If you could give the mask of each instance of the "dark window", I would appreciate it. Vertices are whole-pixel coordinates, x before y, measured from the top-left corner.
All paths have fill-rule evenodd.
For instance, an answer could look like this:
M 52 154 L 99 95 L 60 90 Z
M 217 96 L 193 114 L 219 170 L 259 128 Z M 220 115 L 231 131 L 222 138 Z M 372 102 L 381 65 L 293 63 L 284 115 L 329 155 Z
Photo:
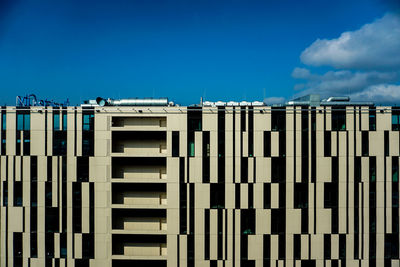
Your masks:
M 392 131 L 396 131 L 400 130 L 400 109 L 393 107 L 392 108 Z
M 197 107 L 189 107 L 187 112 L 188 120 L 188 131 L 201 131 L 202 129 L 202 109 Z
M 264 157 L 270 157 L 271 155 L 271 132 L 267 131 L 264 131 Z
M 389 133 L 388 131 L 384 131 L 384 154 L 385 156 L 389 156 Z
M 294 208 L 308 208 L 308 183 L 295 183 L 294 186 Z
M 249 157 L 253 157 L 254 153 L 254 114 L 253 107 L 248 107 L 248 115 L 249 119 L 248 124 L 248 155 Z
M 341 259 L 345 259 L 346 257 L 346 235 L 344 234 L 340 234 L 339 237 L 339 258 Z
M 263 194 L 264 198 L 264 209 L 270 209 L 271 207 L 271 184 L 269 183 L 264 183 L 264 190 Z
M 25 112 L 23 113 L 18 112 L 17 115 L 17 131 L 29 131 L 30 129 L 30 114 Z
M 22 233 L 13 232 L 13 248 L 14 258 L 22 258 L 23 254 L 23 248 L 22 237 Z M 19 265 L 22 266 L 22 265 L 23 264 Z
M 1 130 L 5 131 L 7 127 L 6 126 L 6 113 L 3 109 L 1 112 L 2 116 L 2 126 Z
M 82 128 L 83 132 L 82 133 L 82 155 L 87 156 L 93 156 L 94 154 L 94 112 L 92 111 L 84 111 L 83 113 Z
M 329 234 L 324 234 L 324 259 L 330 259 L 331 257 L 331 235 Z
M 286 243 L 285 234 L 279 234 L 278 241 L 278 255 L 279 259 L 285 259 L 286 253 Z
M 87 234 L 82 234 L 82 258 L 94 258 L 94 234 L 92 233 L 85 233 Z
M 332 130 L 335 131 L 342 131 L 346 130 L 346 114 L 345 107 L 332 107 Z
M 273 183 L 281 183 L 286 181 L 286 162 L 285 158 L 281 158 L 273 157 L 272 160 L 272 166 L 274 166 L 274 168 L 271 168 L 271 179 Z
M 239 183 L 237 184 L 235 184 L 235 207 L 236 209 L 240 209 L 241 206 L 240 203 L 241 187 Z
M 203 173 L 202 171 L 203 177 L 203 183 L 209 183 L 210 181 L 210 132 L 208 131 L 203 131 L 203 160 L 202 158 L 203 164 Z
M 361 157 L 355 157 L 354 175 L 355 182 L 357 183 L 361 182 Z
M 52 205 L 52 182 L 45 182 L 45 206 L 47 207 L 51 207 Z
M 369 152 L 369 132 L 367 131 L 362 131 L 362 156 L 368 156 Z
M 81 157 L 77 157 L 77 179 L 78 181 L 87 182 L 89 181 L 89 157 L 85 156 Z
M 338 184 L 336 183 L 325 183 L 324 186 L 324 208 L 334 208 L 338 207 Z
M 246 131 L 246 107 L 241 107 L 240 115 L 241 123 L 240 122 L 241 130 L 242 132 Z
M 3 181 L 3 206 L 8 206 L 8 183 L 7 181 Z
M 38 248 L 37 246 L 38 244 L 37 237 L 37 233 L 30 233 L 30 245 L 31 249 L 30 256 L 32 258 L 37 258 L 38 256 L 37 252 Z
M 376 131 L 376 109 L 374 108 L 370 108 L 369 111 L 369 130 L 372 131 Z
M 80 233 L 82 228 L 82 207 L 81 209 L 82 203 L 82 184 L 79 182 L 74 182 L 72 183 L 73 203 L 73 219 L 72 217 L 73 225 L 73 232 L 78 233 Z
M 338 182 L 339 176 L 339 170 L 338 157 L 332 157 L 331 160 L 332 168 L 331 172 L 331 176 L 332 182 Z
M 246 157 L 242 157 L 241 160 L 241 182 L 243 183 L 247 183 L 248 181 L 248 158 Z
M 32 156 L 30 157 L 31 163 L 30 161 L 31 169 L 30 171 L 31 181 L 37 181 L 38 166 L 37 163 L 37 156 Z
M 270 259 L 270 246 L 271 248 L 270 239 L 270 235 L 264 234 L 263 237 L 263 259 Z
M 215 209 L 221 209 L 225 208 L 225 184 L 210 184 L 210 208 Z
M 67 132 L 65 131 L 53 131 L 53 155 L 58 156 L 62 155 L 66 155 L 67 151 Z
M 255 234 L 255 226 L 256 228 L 255 221 L 255 210 L 253 209 L 242 209 L 241 212 L 241 234 L 244 235 L 250 235 Z
M 280 131 L 279 134 L 279 157 L 285 157 L 286 155 L 286 132 L 284 131 Z
M 23 185 L 21 181 L 15 181 L 14 184 L 14 206 L 22 206 L 23 202 Z
M 51 156 L 47 157 L 47 181 L 51 181 L 52 179 L 52 165 L 53 161 Z
M 254 185 L 253 183 L 249 183 L 248 186 L 248 205 L 249 209 L 255 208 L 254 207 Z
M 30 228 L 31 232 L 37 232 L 37 207 L 31 207 L 30 222 Z
M 65 233 L 60 233 L 60 258 L 67 258 L 67 234 Z
M 62 130 L 65 131 L 66 131 L 68 127 L 67 118 L 67 113 L 66 111 L 62 111 Z
M 31 207 L 36 207 L 37 205 L 37 182 L 35 181 L 36 182 L 31 182 Z
M 369 157 L 369 174 L 370 182 L 375 182 L 376 180 L 376 157 Z
M 173 131 L 172 134 L 172 156 L 175 157 L 179 157 L 179 131 Z
M 59 232 L 59 210 L 58 208 L 46 207 L 45 210 L 45 229 L 46 233 L 52 233 Z
M 204 215 L 205 235 L 205 241 L 204 239 L 205 245 L 205 260 L 209 260 L 210 256 L 210 211 L 209 209 L 205 209 L 204 211 Z
M 399 181 L 398 177 L 399 179 L 399 158 L 397 156 L 393 156 L 395 157 L 392 157 L 392 182 L 397 182 Z
M 279 208 L 285 208 L 286 206 L 286 184 L 284 183 L 280 183 L 279 186 Z
M 45 257 L 48 258 L 53 258 L 54 256 L 54 233 L 45 233 Z
M 285 224 L 286 226 L 285 219 L 285 209 L 272 209 L 271 212 L 271 233 L 273 234 L 277 234 L 284 233 L 285 231 Z
M 60 115 L 59 111 L 54 111 L 53 114 L 53 130 L 56 131 L 60 130 Z
M 281 110 L 281 109 L 285 109 L 281 107 L 277 108 L 272 108 L 271 113 L 271 127 L 272 131 L 285 131 L 286 127 L 286 115 L 285 110 Z
M 297 234 L 294 234 L 294 241 L 293 239 L 294 247 L 294 259 L 300 259 L 301 257 L 301 235 Z

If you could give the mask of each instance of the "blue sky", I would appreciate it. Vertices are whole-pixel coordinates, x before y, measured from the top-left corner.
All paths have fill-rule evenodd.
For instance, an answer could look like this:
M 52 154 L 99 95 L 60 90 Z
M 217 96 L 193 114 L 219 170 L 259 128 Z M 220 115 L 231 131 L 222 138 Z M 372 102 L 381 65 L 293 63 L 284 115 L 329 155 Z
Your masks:
M 14 104 L 16 95 L 34 93 L 40 98 L 61 101 L 68 97 L 73 104 L 79 104 L 82 100 L 98 96 L 116 98 L 139 97 L 168 97 L 175 102 L 186 105 L 199 102 L 200 97 L 210 100 L 259 100 L 280 101 L 307 93 L 320 93 L 324 95 L 347 94 L 357 98 L 374 98 L 383 102 L 388 101 L 384 96 L 389 92 L 392 96 L 389 101 L 400 100 L 400 59 L 400 38 L 396 37 L 400 30 L 397 1 L 368 0 L 336 1 L 319 0 L 241 1 L 237 0 L 227 1 L 139 1 L 117 0 L 110 1 L 40 0 L 0 0 L 0 88 L 3 97 L 0 104 Z

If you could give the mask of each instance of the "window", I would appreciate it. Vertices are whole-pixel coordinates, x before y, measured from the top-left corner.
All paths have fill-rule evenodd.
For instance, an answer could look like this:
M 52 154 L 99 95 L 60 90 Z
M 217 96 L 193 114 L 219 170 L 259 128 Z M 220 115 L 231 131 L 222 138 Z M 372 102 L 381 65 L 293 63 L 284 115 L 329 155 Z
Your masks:
M 271 212 L 271 233 L 273 234 L 277 234 L 284 233 L 285 231 L 285 224 L 286 226 L 285 219 L 285 209 L 272 209 Z
M 346 114 L 345 107 L 332 107 L 332 130 L 335 131 L 342 131 L 346 130 Z
M 249 157 L 253 157 L 254 153 L 254 114 L 253 107 L 248 107 L 248 128 L 248 155 Z
M 393 158 L 392 156 L 392 182 L 397 182 L 399 181 L 398 177 L 399 179 L 399 158 L 394 156 Z
M 388 131 L 384 131 L 384 154 L 385 156 L 389 156 L 389 133 Z
M 374 108 L 370 108 L 369 111 L 369 130 L 372 131 L 376 131 L 376 109 Z
M 392 130 L 395 131 L 399 131 L 400 129 L 400 109 L 396 108 L 397 107 L 392 107 Z
M 89 180 L 89 157 L 85 156 L 81 157 L 77 157 L 77 180 L 83 182 L 88 182 Z
M 53 130 L 56 131 L 60 130 L 60 116 L 59 111 L 54 111 L 53 116 Z
M 37 250 L 38 250 L 37 245 L 38 245 L 37 240 L 37 233 L 31 233 L 30 236 L 30 242 L 31 250 L 30 257 L 32 258 L 36 258 L 38 257 Z
M 295 183 L 294 186 L 294 208 L 308 208 L 308 183 Z
M 221 209 L 225 208 L 225 185 L 223 184 L 210 184 L 210 208 L 215 209 Z
M 271 184 L 269 183 L 264 183 L 264 190 L 263 194 L 264 198 L 264 209 L 270 209 L 271 205 Z
M 255 234 L 255 226 L 256 228 L 255 221 L 255 210 L 253 209 L 242 209 L 241 212 L 241 234 L 244 235 L 250 235 Z
M 331 235 L 329 234 L 324 234 L 324 259 L 330 259 L 331 257 Z
M 82 234 L 82 258 L 94 258 L 94 234 L 92 233 L 84 233 L 86 234 Z
M 271 155 L 271 132 L 267 131 L 264 131 L 264 157 L 270 157 Z
M 286 127 L 286 117 L 285 110 L 280 110 L 285 108 L 281 107 L 275 108 L 273 107 L 271 111 L 271 127 L 272 131 L 285 131 Z
M 47 207 L 45 209 L 45 232 L 48 233 L 54 233 L 59 232 L 59 208 Z
M 369 174 L 370 182 L 375 182 L 376 180 L 376 157 L 369 157 Z
M 274 166 L 274 168 L 271 168 L 271 179 L 273 183 L 282 183 L 286 181 L 286 162 L 285 158 L 281 158 L 273 157 L 272 160 L 272 166 Z
M 293 239 L 294 247 L 294 251 L 293 249 L 294 255 L 294 259 L 300 259 L 301 255 L 301 235 L 297 234 L 294 234 L 294 241 Z
M 241 182 L 243 183 L 247 183 L 248 181 L 248 158 L 246 157 L 242 157 L 241 160 Z
M 6 129 L 6 116 L 7 118 L 6 113 L 4 110 L 1 112 L 2 116 L 2 126 L 1 130 L 5 131 Z
M 54 233 L 45 233 L 45 257 L 48 258 L 53 258 L 54 256 Z
M 21 181 L 15 181 L 14 184 L 14 206 L 22 206 L 23 200 L 23 190 L 22 186 L 23 186 Z
M 92 111 L 84 111 L 83 115 L 82 128 L 83 132 L 82 133 L 82 155 L 85 156 L 93 156 L 94 154 L 94 112 Z
M 17 130 L 20 131 L 24 130 L 25 131 L 29 131 L 30 129 L 30 114 L 28 113 L 17 113 Z
M 325 183 L 324 186 L 324 208 L 334 208 L 338 207 L 338 186 L 337 184 L 329 183 Z
M 179 131 L 173 131 L 172 134 L 172 156 L 175 157 L 179 157 Z
M 362 156 L 368 156 L 369 152 L 369 132 L 367 131 L 362 131 Z
M 67 130 L 68 126 L 67 116 L 67 112 L 66 111 L 62 111 L 62 130 L 65 131 Z
M 47 207 L 51 207 L 52 205 L 52 182 L 45 182 L 45 206 Z

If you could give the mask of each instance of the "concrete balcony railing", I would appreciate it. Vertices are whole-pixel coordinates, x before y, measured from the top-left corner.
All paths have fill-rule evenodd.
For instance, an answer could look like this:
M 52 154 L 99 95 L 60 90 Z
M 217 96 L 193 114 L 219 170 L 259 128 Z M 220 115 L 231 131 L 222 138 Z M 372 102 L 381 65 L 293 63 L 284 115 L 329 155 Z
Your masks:
M 144 157 L 159 156 L 165 156 L 167 153 L 167 146 L 165 140 L 118 140 L 114 141 L 113 140 L 112 154 L 120 154 L 128 156 L 140 156 Z
M 166 117 L 113 117 L 112 120 L 112 128 L 127 130 L 165 130 L 165 129 L 167 125 L 167 121 Z
M 155 181 L 167 178 L 166 159 L 165 157 L 112 157 L 112 178 L 119 179 L 125 179 L 134 182 L 138 182 Z
M 124 244 L 124 251 L 123 255 L 126 256 L 166 256 L 167 254 L 167 248 L 166 244 L 159 244 L 157 243 L 153 244 L 133 243 L 126 243 L 128 244 Z
M 147 205 L 152 206 L 167 205 L 167 200 L 166 193 L 152 192 L 122 192 L 117 196 L 113 196 L 113 200 L 115 199 L 118 204 L 130 205 L 134 206 L 135 205 L 141 205 L 139 206 Z

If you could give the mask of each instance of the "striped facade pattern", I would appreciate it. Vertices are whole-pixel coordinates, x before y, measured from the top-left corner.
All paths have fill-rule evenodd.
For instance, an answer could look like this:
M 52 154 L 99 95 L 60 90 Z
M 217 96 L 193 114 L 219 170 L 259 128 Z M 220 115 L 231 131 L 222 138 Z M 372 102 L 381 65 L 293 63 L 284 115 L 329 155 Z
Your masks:
M 146 266 L 299 266 L 399 266 L 399 196 L 400 111 L 393 107 L 340 106 L 336 107 L 268 107 L 177 107 L 97 107 L 93 108 L 71 107 L 66 108 L 36 107 L 27 108 L 3 107 L 1 115 L 1 184 L 1 229 L 0 244 L 1 266 Z

